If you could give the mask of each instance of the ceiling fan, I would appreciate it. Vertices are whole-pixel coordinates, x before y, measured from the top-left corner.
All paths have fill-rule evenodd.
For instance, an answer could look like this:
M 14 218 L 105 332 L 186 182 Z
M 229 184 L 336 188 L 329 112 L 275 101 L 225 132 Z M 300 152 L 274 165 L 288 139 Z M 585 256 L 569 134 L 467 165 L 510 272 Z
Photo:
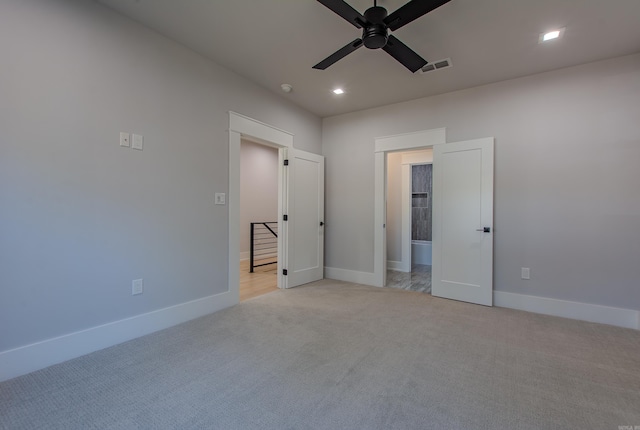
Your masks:
M 377 49 L 381 48 L 411 71 L 412 73 L 425 66 L 428 62 L 392 35 L 388 34 L 388 30 L 394 31 L 450 1 L 451 0 L 412 0 L 389 15 L 386 9 L 376 5 L 378 1 L 374 0 L 374 6 L 364 11 L 364 16 L 354 9 L 343 0 L 317 0 L 322 4 L 349 22 L 357 28 L 363 28 L 362 37 L 351 42 L 314 66 L 314 69 L 324 70 L 336 62 L 363 46 L 372 49 Z

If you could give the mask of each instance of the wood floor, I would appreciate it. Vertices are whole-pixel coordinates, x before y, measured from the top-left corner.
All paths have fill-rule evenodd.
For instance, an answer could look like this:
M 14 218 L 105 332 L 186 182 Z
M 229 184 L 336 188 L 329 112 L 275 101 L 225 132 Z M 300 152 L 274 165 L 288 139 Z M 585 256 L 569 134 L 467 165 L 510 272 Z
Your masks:
M 249 273 L 249 260 L 244 260 L 240 262 L 240 301 L 242 301 L 271 292 L 277 290 L 277 267 L 275 264 L 266 266 L 259 267 L 254 269 L 254 273 Z

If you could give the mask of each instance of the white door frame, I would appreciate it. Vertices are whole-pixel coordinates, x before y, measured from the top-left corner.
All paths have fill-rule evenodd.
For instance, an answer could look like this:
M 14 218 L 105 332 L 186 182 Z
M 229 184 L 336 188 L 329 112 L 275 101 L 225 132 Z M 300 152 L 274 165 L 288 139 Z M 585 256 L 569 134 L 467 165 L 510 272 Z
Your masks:
M 293 148 L 293 134 L 229 110 L 229 168 L 228 213 L 229 238 L 228 255 L 228 291 L 233 294 L 234 303 L 238 303 L 240 295 L 239 288 L 240 254 L 240 227 L 239 223 L 240 213 L 240 154 L 241 140 L 243 136 L 270 146 L 279 148 L 279 165 L 278 202 L 278 231 L 282 231 L 283 195 L 282 159 L 285 148 Z M 282 274 L 281 265 L 283 261 L 283 253 L 285 248 L 284 235 L 278 234 L 278 288 L 285 288 L 286 279 Z
M 375 187 L 374 210 L 374 286 L 384 287 L 386 281 L 387 258 L 386 247 L 386 162 L 387 152 L 393 152 L 432 147 L 432 146 L 446 143 L 446 127 L 409 133 L 375 138 Z

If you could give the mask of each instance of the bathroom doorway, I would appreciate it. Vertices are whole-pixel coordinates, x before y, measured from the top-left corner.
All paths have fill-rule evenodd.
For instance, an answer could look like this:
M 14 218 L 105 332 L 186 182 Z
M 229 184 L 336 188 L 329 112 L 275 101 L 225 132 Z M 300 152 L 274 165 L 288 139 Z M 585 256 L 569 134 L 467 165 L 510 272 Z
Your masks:
M 431 292 L 432 235 L 432 211 L 433 157 L 432 148 L 387 154 L 387 286 L 389 287 L 428 293 Z

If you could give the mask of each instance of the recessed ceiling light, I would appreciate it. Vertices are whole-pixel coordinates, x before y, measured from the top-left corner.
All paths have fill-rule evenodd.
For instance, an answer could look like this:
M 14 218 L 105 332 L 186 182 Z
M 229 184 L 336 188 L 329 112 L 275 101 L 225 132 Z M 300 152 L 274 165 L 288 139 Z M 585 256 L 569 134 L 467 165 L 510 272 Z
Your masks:
M 344 90 L 340 88 L 335 88 L 337 89 L 332 90 L 333 93 L 337 95 L 343 94 L 344 92 Z
M 562 28 L 543 33 L 540 34 L 539 43 L 541 43 L 549 41 L 560 38 L 563 34 L 565 29 L 563 28 Z
M 550 32 L 549 32 L 543 35 L 543 41 L 546 41 L 558 38 L 560 34 L 561 33 L 557 30 Z

